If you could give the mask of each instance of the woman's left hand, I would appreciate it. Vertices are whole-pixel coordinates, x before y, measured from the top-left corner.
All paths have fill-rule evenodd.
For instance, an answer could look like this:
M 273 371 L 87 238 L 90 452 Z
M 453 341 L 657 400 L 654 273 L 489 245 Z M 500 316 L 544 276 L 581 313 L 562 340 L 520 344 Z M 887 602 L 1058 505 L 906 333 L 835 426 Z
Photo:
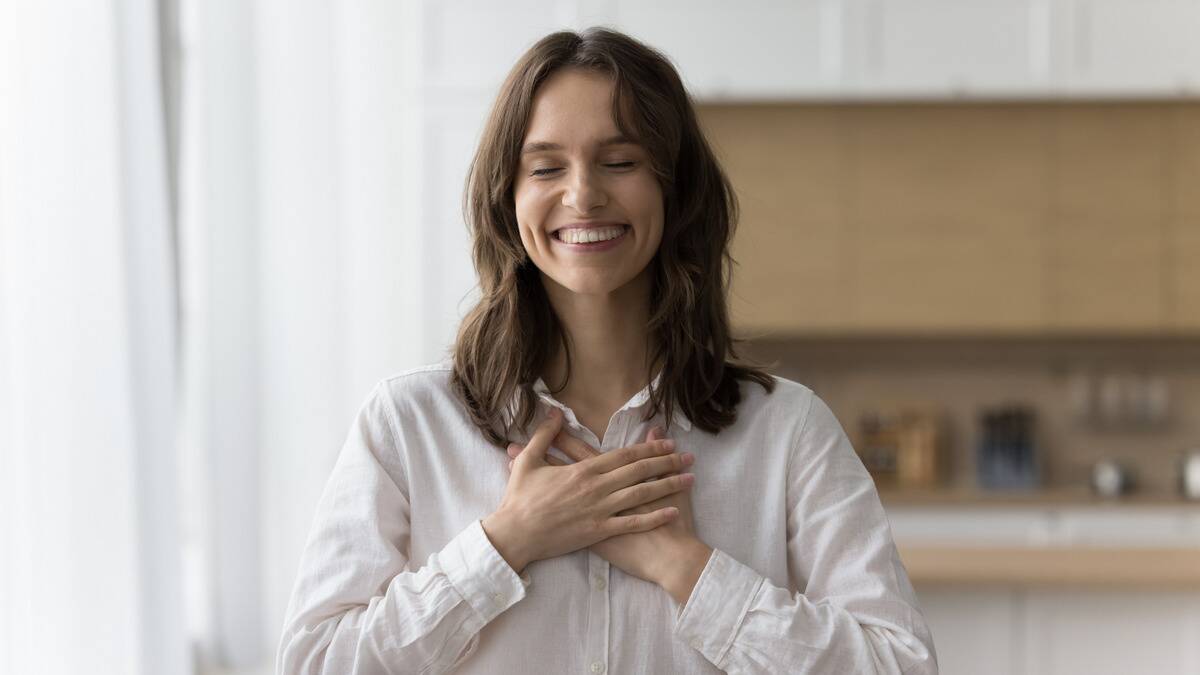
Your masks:
M 615 536 L 592 545 L 589 549 L 626 573 L 662 586 L 681 604 L 685 602 L 713 551 L 695 535 L 690 488 L 622 512 L 628 514 L 650 512 L 673 505 L 679 509 L 679 516 L 653 530 Z M 580 461 L 601 454 L 585 442 L 572 436 L 564 428 L 551 444 L 572 459 Z M 647 435 L 646 442 L 662 438 L 661 430 L 653 427 Z M 519 447 L 509 452 L 514 453 L 519 454 Z

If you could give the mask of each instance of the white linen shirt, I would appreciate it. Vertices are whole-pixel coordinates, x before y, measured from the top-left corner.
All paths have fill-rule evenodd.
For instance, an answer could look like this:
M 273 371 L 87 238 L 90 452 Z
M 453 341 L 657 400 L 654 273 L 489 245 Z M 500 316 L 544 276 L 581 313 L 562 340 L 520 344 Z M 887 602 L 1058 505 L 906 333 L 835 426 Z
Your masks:
M 383 379 L 369 395 L 354 422 L 320 500 L 289 605 L 275 666 L 279 675 L 375 673 L 556 674 L 847 673 L 937 673 L 934 646 L 872 482 L 831 409 L 806 386 L 776 376 L 777 390 L 768 396 L 759 384 L 743 382 L 737 422 L 714 435 L 693 427 L 679 412 L 665 435 L 695 455 L 691 493 L 696 534 L 715 550 L 682 608 L 659 586 L 624 573 L 587 549 L 532 563 L 518 576 L 488 540 L 480 521 L 498 507 L 506 488 L 508 455 L 487 442 L 451 389 L 449 361 Z M 641 421 L 657 378 L 614 414 L 600 440 L 538 381 L 537 425 L 551 405 L 562 409 L 568 431 L 604 453 L 642 441 L 661 416 Z

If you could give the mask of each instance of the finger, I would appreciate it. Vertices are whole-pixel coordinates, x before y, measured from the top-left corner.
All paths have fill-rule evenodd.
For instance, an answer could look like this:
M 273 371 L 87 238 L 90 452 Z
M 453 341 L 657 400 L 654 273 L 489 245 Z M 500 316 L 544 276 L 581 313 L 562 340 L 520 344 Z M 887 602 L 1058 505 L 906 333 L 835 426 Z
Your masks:
M 512 442 L 507 448 L 507 455 L 514 460 L 520 455 L 523 449 L 521 445 Z M 558 466 L 565 466 L 567 463 L 548 453 L 545 457 L 545 461 L 550 464 Z M 510 462 L 510 468 L 512 463 Z
M 654 512 L 642 514 L 633 514 L 612 517 L 607 520 L 603 528 L 609 537 L 624 534 L 651 530 L 669 522 L 679 515 L 678 507 L 667 507 Z
M 671 473 L 680 473 L 692 463 L 692 453 L 672 453 L 667 455 L 644 459 L 618 468 L 602 477 L 601 487 L 607 491 L 614 492 L 626 487 L 632 485 Z
M 590 458 L 585 462 L 593 470 L 601 474 L 606 473 L 630 463 L 643 459 L 672 453 L 674 449 L 674 441 L 669 439 L 637 444 L 602 454 L 597 457 Z
M 661 440 L 665 438 L 665 430 L 660 426 L 655 425 L 649 430 L 646 437 L 646 442 L 651 442 L 657 440 Z M 678 475 L 673 472 L 665 475 Z
M 524 465 L 535 466 L 544 462 L 551 441 L 558 433 L 562 425 L 562 412 L 557 408 L 551 407 L 547 414 L 546 418 L 537 428 L 529 441 L 516 459 L 515 467 L 519 467 Z
M 567 430 L 563 428 L 554 439 L 552 446 L 558 448 L 566 455 L 577 462 L 586 460 L 602 454 L 587 443 L 569 434 Z
M 566 463 L 551 456 L 547 456 L 546 461 L 552 465 L 561 466 L 565 466 Z M 507 467 L 509 471 L 512 471 L 515 460 L 509 460 Z
M 657 426 L 653 426 L 648 432 L 645 439 L 645 442 L 651 442 L 655 440 L 660 440 L 664 437 L 663 430 Z
M 607 506 L 614 512 L 619 512 L 652 502 L 677 493 L 687 489 L 694 484 L 695 475 L 686 473 L 628 487 L 613 493 Z

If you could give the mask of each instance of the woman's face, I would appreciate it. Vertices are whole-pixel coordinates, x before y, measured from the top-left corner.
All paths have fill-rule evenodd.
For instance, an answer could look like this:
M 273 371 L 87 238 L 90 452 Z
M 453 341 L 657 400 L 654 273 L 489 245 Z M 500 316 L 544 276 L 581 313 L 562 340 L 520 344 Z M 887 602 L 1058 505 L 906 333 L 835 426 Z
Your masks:
M 558 71 L 545 80 L 535 96 L 514 185 L 514 201 L 521 239 L 530 258 L 549 280 L 579 294 L 608 294 L 624 286 L 645 270 L 661 243 L 664 215 L 661 187 L 651 168 L 649 155 L 641 146 L 622 138 L 611 115 L 613 84 L 611 77 L 594 72 L 568 68 Z

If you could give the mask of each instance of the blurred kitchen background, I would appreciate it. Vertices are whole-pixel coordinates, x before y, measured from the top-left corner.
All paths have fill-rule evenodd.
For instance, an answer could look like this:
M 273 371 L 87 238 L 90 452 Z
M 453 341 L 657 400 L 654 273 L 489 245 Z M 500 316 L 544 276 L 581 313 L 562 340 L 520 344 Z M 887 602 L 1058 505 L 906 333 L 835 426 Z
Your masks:
M 605 23 L 663 50 L 679 66 L 742 203 L 732 307 L 746 354 L 811 387 L 832 406 L 875 479 L 947 674 L 1200 673 L 1200 0 L 445 1 L 0 0 L 0 673 L 269 674 L 288 596 L 317 498 L 359 403 L 380 377 L 441 359 L 476 292 L 460 205 L 464 174 L 496 87 L 518 55 L 546 32 Z

